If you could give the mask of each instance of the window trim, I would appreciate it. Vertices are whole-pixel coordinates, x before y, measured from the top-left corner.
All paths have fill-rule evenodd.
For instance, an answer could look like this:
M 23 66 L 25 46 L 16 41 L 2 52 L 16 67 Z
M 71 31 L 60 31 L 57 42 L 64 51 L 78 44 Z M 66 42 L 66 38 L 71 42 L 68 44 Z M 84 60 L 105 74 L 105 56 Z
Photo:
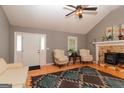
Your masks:
M 17 34 L 16 37 L 16 51 L 18 52 L 22 52 L 22 35 L 21 34 Z M 19 47 L 21 48 L 18 48 L 18 35 L 20 38 Z
M 77 52 L 77 48 L 78 44 L 77 46 L 78 42 L 78 38 L 75 36 L 68 36 L 68 51 L 70 47 L 69 45 L 69 41 L 70 39 L 74 39 L 75 41 L 75 49 Z
M 40 50 L 45 50 L 46 48 L 46 35 L 45 34 L 41 34 L 40 39 Z M 44 46 L 42 48 L 42 39 L 44 39 L 43 41 L 44 43 L 43 42 Z

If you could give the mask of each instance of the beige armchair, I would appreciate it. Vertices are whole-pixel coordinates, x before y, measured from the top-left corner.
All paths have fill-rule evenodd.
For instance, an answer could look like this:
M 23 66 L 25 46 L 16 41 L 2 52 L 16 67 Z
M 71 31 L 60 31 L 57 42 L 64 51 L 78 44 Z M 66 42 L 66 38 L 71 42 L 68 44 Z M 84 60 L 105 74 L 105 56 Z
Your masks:
M 54 52 L 54 61 L 56 65 L 60 66 L 68 64 L 68 57 L 66 55 L 65 57 L 64 50 L 59 49 L 55 49 Z
M 90 50 L 84 49 L 80 49 L 79 52 L 81 57 L 81 61 L 86 62 L 92 62 L 93 61 L 93 57 L 90 53 Z

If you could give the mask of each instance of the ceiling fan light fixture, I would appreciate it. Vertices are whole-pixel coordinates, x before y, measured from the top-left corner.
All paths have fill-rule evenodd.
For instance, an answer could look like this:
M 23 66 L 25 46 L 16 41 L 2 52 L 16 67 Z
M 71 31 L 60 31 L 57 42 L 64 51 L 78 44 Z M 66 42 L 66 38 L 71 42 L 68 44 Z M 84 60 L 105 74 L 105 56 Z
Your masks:
M 79 12 L 81 15 L 83 12 L 83 10 L 81 8 Z
M 83 10 L 81 9 L 79 9 L 74 13 L 79 16 L 79 15 L 83 13 Z
M 75 13 L 78 17 L 79 13 L 79 12 L 75 12 Z
M 79 5 L 75 6 L 71 5 L 67 5 L 67 6 L 75 9 L 75 10 L 71 12 L 64 16 L 68 16 L 74 13 L 76 13 L 74 14 L 80 18 L 82 18 L 82 17 L 86 10 L 87 11 L 96 11 L 97 7 L 88 7 L 88 5 Z
M 81 13 L 79 16 L 79 20 L 80 19 L 83 17 Z

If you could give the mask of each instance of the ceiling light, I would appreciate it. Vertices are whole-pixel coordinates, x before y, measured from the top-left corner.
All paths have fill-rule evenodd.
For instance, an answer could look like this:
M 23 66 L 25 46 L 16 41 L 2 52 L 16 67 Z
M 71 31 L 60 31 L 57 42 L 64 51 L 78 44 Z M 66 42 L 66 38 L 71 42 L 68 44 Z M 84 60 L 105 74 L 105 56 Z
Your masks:
M 74 13 L 79 16 L 79 15 L 83 13 L 83 10 L 81 9 L 79 9 Z

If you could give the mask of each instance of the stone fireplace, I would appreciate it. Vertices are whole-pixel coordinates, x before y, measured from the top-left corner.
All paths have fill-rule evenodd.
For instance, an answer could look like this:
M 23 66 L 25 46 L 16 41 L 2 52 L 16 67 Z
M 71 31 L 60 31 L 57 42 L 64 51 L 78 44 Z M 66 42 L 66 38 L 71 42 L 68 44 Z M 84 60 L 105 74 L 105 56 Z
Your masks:
M 104 56 L 105 58 L 105 53 L 111 52 L 120 53 L 124 53 L 124 45 L 112 45 L 114 46 L 110 45 L 112 46 L 100 46 L 99 49 L 99 59 L 100 63 L 104 63 L 104 58 L 105 60 Z
M 124 40 L 120 40 L 118 41 L 109 41 L 97 42 L 93 42 L 94 45 L 95 43 L 96 49 L 96 58 L 95 62 L 98 64 L 100 64 L 105 63 L 104 59 L 105 60 L 104 56 L 105 58 L 105 53 L 111 52 L 118 53 L 124 53 Z

